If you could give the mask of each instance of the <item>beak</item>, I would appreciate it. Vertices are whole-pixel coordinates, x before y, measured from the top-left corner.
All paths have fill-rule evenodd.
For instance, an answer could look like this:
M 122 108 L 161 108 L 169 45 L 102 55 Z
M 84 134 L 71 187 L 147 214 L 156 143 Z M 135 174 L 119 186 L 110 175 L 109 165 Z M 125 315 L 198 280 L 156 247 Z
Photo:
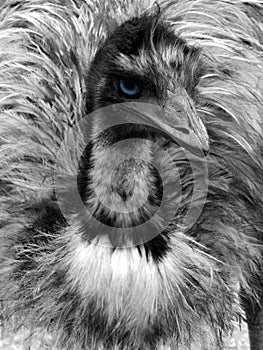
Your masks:
M 176 95 L 169 91 L 168 92 L 168 98 L 166 104 L 163 108 L 162 117 L 155 121 L 159 128 L 168 134 L 178 144 L 190 152 L 200 157 L 203 157 L 207 155 L 209 150 L 209 144 L 207 131 L 201 119 L 198 115 L 192 103 L 187 95 Z
M 154 127 L 170 136 L 174 142 L 183 148 L 196 155 L 203 158 L 208 154 L 209 148 L 208 135 L 205 126 L 195 110 L 195 109 L 187 94 L 175 95 L 169 91 L 167 100 L 165 106 L 161 107 L 155 104 L 133 102 L 117 104 L 106 107 L 96 112 L 96 120 L 98 125 L 101 114 L 101 127 L 97 130 L 105 129 L 118 124 L 131 123 L 146 125 Z

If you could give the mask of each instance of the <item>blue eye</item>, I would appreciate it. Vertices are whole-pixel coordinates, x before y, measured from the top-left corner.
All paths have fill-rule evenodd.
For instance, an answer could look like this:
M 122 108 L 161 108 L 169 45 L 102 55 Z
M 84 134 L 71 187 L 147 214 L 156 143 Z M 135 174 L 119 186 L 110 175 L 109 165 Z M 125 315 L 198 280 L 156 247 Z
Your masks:
M 132 81 L 133 80 L 125 79 L 121 79 L 119 82 L 119 84 L 121 92 L 129 97 L 134 97 L 139 94 L 140 90 L 139 85 Z

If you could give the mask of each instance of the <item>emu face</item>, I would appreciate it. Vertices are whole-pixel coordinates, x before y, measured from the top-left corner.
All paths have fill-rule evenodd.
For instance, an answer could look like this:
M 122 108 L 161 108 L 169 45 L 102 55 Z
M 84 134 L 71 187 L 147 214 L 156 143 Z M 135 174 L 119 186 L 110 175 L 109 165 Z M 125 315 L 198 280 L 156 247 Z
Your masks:
M 174 134 L 193 151 L 195 147 L 206 153 L 208 149 L 207 136 L 205 128 L 195 112 L 194 105 L 195 88 L 201 76 L 205 74 L 204 64 L 200 60 L 200 51 L 196 48 L 187 45 L 183 40 L 176 37 L 168 26 L 156 15 L 146 15 L 126 22 L 118 28 L 108 37 L 96 54 L 91 66 L 86 82 L 88 88 L 87 111 L 91 112 L 97 109 L 108 105 L 133 101 L 155 104 L 164 108 L 162 117 L 159 123 L 163 122 L 164 131 L 166 125 L 175 128 Z M 122 82 L 133 88 L 137 86 L 138 90 L 135 94 L 125 92 L 121 86 Z M 197 136 L 195 137 L 187 134 L 192 132 Z

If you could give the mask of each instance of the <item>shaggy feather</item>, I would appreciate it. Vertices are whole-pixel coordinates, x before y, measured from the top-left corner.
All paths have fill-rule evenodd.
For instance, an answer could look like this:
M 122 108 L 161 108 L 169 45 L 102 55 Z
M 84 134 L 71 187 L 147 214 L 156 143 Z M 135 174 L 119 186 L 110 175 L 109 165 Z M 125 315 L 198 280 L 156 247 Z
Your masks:
M 83 0 L 57 1 L 31 0 L 20 2 L 13 0 L 2 0 L 0 6 L 0 238 L 1 245 L 0 268 L 0 317 L 5 335 L 26 327 L 34 335 L 41 337 L 47 333 L 52 336 L 52 349 L 121 349 L 159 349 L 163 345 L 173 348 L 189 347 L 195 341 L 202 343 L 210 349 L 222 347 L 224 335 L 230 332 L 241 313 L 238 293 L 242 289 L 255 303 L 261 302 L 262 294 L 259 281 L 262 268 L 262 185 L 263 153 L 262 149 L 263 71 L 262 47 L 263 43 L 263 7 L 261 1 L 164 0 L 160 2 L 159 23 L 164 23 L 178 40 L 191 48 L 187 55 L 175 56 L 179 43 L 169 46 L 162 40 L 152 46 L 156 53 L 150 59 L 160 71 L 172 62 L 178 74 L 176 79 L 186 90 L 209 134 L 210 152 L 206 160 L 209 172 L 209 187 L 205 206 L 197 222 L 188 232 L 183 232 L 180 222 L 191 199 L 192 175 L 188 164 L 179 148 L 169 150 L 186 188 L 181 199 L 180 215 L 169 227 L 162 240 L 153 242 L 166 253 L 155 260 L 150 246 L 142 246 L 127 249 L 104 247 L 86 241 L 80 214 L 67 223 L 60 212 L 54 192 L 53 175 L 55 168 L 73 178 L 84 141 L 82 137 L 69 139 L 64 155 L 56 157 L 66 132 L 88 113 L 88 90 L 93 88 L 87 78 L 95 55 L 118 26 L 131 17 L 156 14 L 156 6 L 149 1 L 115 1 L 107 2 Z M 147 50 L 142 50 L 134 59 L 121 54 L 117 59 L 120 65 L 141 71 L 149 67 Z M 159 164 L 165 173 L 170 171 L 167 154 L 164 150 Z M 97 162 L 108 155 L 104 150 L 97 154 Z

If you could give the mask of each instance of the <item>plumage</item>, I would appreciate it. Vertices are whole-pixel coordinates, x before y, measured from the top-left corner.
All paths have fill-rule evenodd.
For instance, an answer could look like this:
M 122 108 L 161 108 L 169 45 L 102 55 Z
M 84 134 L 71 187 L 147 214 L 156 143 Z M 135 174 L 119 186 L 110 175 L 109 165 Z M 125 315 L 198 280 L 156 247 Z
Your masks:
M 106 2 L 84 0 L 56 1 L 32 0 L 22 1 L 2 0 L 0 6 L 0 283 L 1 325 L 6 336 L 26 327 L 35 338 L 52 338 L 49 348 L 56 349 L 122 350 L 173 349 L 189 349 L 195 342 L 207 349 L 220 349 L 224 338 L 246 311 L 250 330 L 252 350 L 259 350 L 263 340 L 262 283 L 262 171 L 263 167 L 262 140 L 263 5 L 261 1 L 191 0 L 133 1 L 117 0 Z M 86 208 L 99 221 L 116 230 L 143 224 L 154 217 L 153 228 L 163 227 L 164 215 L 156 210 L 166 198 L 168 212 L 179 202 L 176 214 L 159 235 L 135 244 L 137 238 L 129 237 L 129 248 L 124 238 L 120 247 L 114 237 L 98 237 L 83 218 Z M 130 102 L 140 103 L 145 114 L 154 106 L 147 125 L 128 123 L 105 130 L 108 121 L 99 111 Z M 65 218 L 59 199 L 60 194 L 68 193 L 67 204 L 71 205 L 71 186 L 75 179 L 84 210 Z M 121 79 L 129 81 L 125 88 L 139 87 L 139 92 L 133 96 L 120 92 Z M 189 206 L 200 213 L 187 231 L 184 226 L 190 215 Z M 139 140 L 121 147 L 117 144 L 134 138 Z M 195 181 L 208 184 L 196 192 Z M 86 127 L 92 141 L 85 145 Z M 164 195 L 166 188 L 173 188 L 168 198 Z M 159 118 L 154 114 L 157 110 L 163 113 Z M 56 182 L 60 175 L 66 181 Z M 131 211 L 139 203 L 138 210 Z

